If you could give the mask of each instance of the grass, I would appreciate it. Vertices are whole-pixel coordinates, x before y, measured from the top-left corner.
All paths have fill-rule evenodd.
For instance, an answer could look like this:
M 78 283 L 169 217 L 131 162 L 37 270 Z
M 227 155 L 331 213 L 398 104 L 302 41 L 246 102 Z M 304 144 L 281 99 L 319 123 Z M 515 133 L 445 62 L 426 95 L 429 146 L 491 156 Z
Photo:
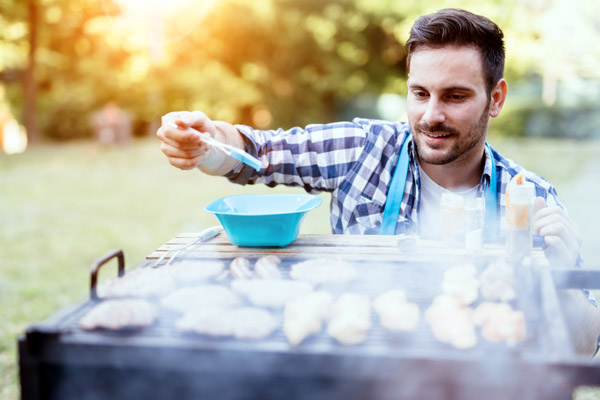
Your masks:
M 224 195 L 244 193 L 287 192 L 304 193 L 300 188 L 269 188 L 261 186 L 238 187 L 221 178 L 209 177 L 194 171 L 183 172 L 169 166 L 159 150 L 157 140 L 143 138 L 124 148 L 103 147 L 91 142 L 35 146 L 22 155 L 0 156 L 0 307 L 0 400 L 13 400 L 19 398 L 16 341 L 27 325 L 43 319 L 63 307 L 82 299 L 88 292 L 88 267 L 93 260 L 115 248 L 124 249 L 127 267 L 135 264 L 160 245 L 180 232 L 196 232 L 218 223 L 216 218 L 202 209 L 208 202 Z M 541 171 L 561 189 L 569 192 L 573 182 L 600 155 L 600 144 L 583 144 L 576 142 L 536 141 L 498 141 L 496 147 L 512 158 L 519 160 L 527 167 Z M 307 215 L 302 227 L 302 233 L 329 233 L 328 196 L 323 194 L 324 204 Z M 567 207 L 595 210 L 592 200 L 577 194 L 578 203 Z M 599 390 L 581 389 L 577 393 L 576 399 L 600 399 Z M 112 275 L 103 269 L 104 280 Z M 600 257 L 591 259 L 600 267 Z M 578 223 L 587 224 L 584 216 Z
M 124 250 L 127 267 L 135 264 L 156 248 L 180 232 L 196 232 L 218 223 L 215 217 L 202 209 L 208 202 L 220 196 L 239 193 L 290 192 L 305 193 L 301 188 L 282 188 L 272 189 L 262 186 L 237 186 L 223 179 L 206 176 L 196 171 L 183 172 L 169 166 L 159 150 L 157 140 L 140 140 L 126 148 L 106 148 L 90 142 L 35 147 L 21 155 L 10 156 L 0 155 L 0 243 L 1 248 L 0 273 L 0 400 L 18 399 L 19 395 L 17 376 L 15 340 L 28 324 L 42 319 L 61 308 L 82 299 L 88 292 L 89 278 L 88 267 L 93 260 L 116 247 Z M 329 233 L 328 208 L 326 204 L 310 212 L 303 224 L 302 233 Z M 103 270 L 103 279 L 112 276 Z

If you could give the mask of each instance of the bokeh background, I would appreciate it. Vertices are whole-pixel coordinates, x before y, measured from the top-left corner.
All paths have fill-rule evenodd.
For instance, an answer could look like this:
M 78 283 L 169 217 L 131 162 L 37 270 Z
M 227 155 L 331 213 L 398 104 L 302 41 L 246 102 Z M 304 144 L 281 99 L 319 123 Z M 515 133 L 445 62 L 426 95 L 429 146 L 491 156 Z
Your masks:
M 0 400 L 19 398 L 15 341 L 28 324 L 41 320 L 62 307 L 84 298 L 88 285 L 88 267 L 93 260 L 114 248 L 123 248 L 129 267 L 179 232 L 197 232 L 218 222 L 201 209 L 210 201 L 221 196 L 245 192 L 302 191 L 298 188 L 241 187 L 191 171 L 183 172 L 170 167 L 160 152 L 155 135 L 161 115 L 174 110 L 202 110 L 213 118 L 265 128 L 287 127 L 359 117 L 405 119 L 406 67 L 405 41 L 415 17 L 446 7 L 459 7 L 488 16 L 504 29 L 507 52 L 506 74 L 510 92 L 502 115 L 491 123 L 489 141 L 503 153 L 555 183 L 561 200 L 585 236 L 583 252 L 588 268 L 600 268 L 598 213 L 600 154 L 600 3 L 596 0 L 465 0 L 461 1 L 323 0 L 0 0 Z M 309 214 L 302 227 L 304 233 L 329 233 L 327 194 L 323 206 Z M 583 388 L 575 394 L 578 399 L 600 399 L 598 390 Z

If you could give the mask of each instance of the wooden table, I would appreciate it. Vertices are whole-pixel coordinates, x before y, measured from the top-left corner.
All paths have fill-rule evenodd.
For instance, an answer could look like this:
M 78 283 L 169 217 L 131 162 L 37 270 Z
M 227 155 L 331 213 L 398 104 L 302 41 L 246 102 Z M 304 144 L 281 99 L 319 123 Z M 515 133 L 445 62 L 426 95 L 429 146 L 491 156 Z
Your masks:
M 240 247 L 231 244 L 224 232 L 209 240 L 189 247 L 185 251 L 185 256 L 190 257 L 224 259 L 272 254 L 287 258 L 333 257 L 337 259 L 387 261 L 402 261 L 421 260 L 430 258 L 438 260 L 445 257 L 456 257 L 491 256 L 502 257 L 506 254 L 504 247 L 497 245 L 486 245 L 483 249 L 475 251 L 445 247 L 438 242 L 425 241 L 410 237 L 390 235 L 343 235 L 321 234 L 300 234 L 296 240 L 286 247 L 274 247 L 262 248 Z M 198 238 L 199 233 L 181 233 L 170 240 L 147 256 L 146 260 L 156 260 L 168 252 L 167 259 L 179 249 L 191 243 Z M 536 250 L 533 255 L 536 263 L 544 263 L 545 259 L 542 251 Z

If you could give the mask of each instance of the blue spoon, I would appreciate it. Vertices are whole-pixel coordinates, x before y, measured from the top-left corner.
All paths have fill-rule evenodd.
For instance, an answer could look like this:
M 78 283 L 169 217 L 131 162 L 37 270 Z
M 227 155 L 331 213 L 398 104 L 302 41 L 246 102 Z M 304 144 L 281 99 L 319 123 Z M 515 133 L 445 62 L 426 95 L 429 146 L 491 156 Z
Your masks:
M 221 150 L 227 155 L 253 168 L 257 171 L 260 171 L 261 167 L 261 162 L 256 158 L 244 151 L 234 146 L 229 145 L 218 141 L 214 139 L 209 135 L 201 132 L 194 128 L 188 127 L 187 129 L 191 130 L 199 136 L 202 141 Z M 180 129 L 177 125 L 172 125 L 177 128 Z

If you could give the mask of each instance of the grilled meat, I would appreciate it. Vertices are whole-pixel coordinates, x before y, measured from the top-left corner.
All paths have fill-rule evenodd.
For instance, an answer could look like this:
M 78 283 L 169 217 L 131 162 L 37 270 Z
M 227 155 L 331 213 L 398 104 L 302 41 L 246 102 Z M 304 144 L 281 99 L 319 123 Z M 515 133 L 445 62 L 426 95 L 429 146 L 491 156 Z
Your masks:
M 177 290 L 160 299 L 160 304 L 164 307 L 184 313 L 198 309 L 205 308 L 228 308 L 240 305 L 242 301 L 238 295 L 225 286 L 213 284 L 208 284 L 191 287 L 185 287 Z
M 237 257 L 231 262 L 230 266 L 230 270 L 231 274 L 234 279 L 251 279 L 254 277 L 254 273 L 251 270 L 251 265 L 250 261 L 246 258 L 242 257 Z
M 174 264 L 162 267 L 166 271 L 170 273 L 176 282 L 189 284 L 190 283 L 195 283 L 215 277 L 219 275 L 224 270 L 225 266 L 223 262 L 217 261 L 198 261 L 186 260 L 173 263 Z
M 328 334 L 343 344 L 350 345 L 354 345 L 364 342 L 368 331 L 371 327 L 371 310 L 369 296 L 356 293 L 343 293 L 333 305 L 331 312 L 331 318 L 327 330 Z
M 159 297 L 168 293 L 176 288 L 176 282 L 172 274 L 164 268 L 153 269 L 151 268 L 138 268 L 127 272 L 123 277 L 111 279 L 102 284 L 97 288 L 98 296 L 102 298 L 142 297 Z
M 208 308 L 196 310 L 187 313 L 176 322 L 176 327 L 180 330 L 213 336 L 231 336 L 242 339 L 259 339 L 267 337 L 277 328 L 279 324 L 276 318 L 269 312 L 261 308 L 249 307 L 243 307 L 239 308 Z
M 80 319 L 79 324 L 83 329 L 91 330 L 101 328 L 115 330 L 134 328 L 142 328 L 147 327 L 153 324 L 157 317 L 157 312 L 156 307 L 146 300 L 138 299 L 113 299 L 104 301 L 93 308 Z
M 256 262 L 255 267 L 256 273 L 260 278 L 267 279 L 279 279 L 282 277 L 281 273 L 278 268 L 278 266 L 281 262 L 280 258 L 274 255 L 268 255 L 259 258 Z
M 237 280 L 232 282 L 231 286 L 233 290 L 245 296 L 253 305 L 257 306 L 277 308 L 282 308 L 291 299 L 304 295 L 312 290 L 312 285 L 306 282 L 302 282 L 279 279 L 270 279 L 268 280 Z
M 463 304 L 468 305 L 472 304 L 479 297 L 478 289 L 479 285 L 479 281 L 476 277 L 477 271 L 475 267 L 469 264 L 455 266 L 445 271 L 442 284 L 442 292 L 453 296 L 460 300 Z
M 405 295 L 404 291 L 398 289 L 394 289 L 386 292 L 378 296 L 373 302 L 373 307 L 379 316 L 381 325 L 387 329 L 394 331 L 407 331 L 414 330 L 419 322 L 420 314 L 419 308 L 417 304 L 408 302 Z
M 514 271 L 510 265 L 501 261 L 492 263 L 481 273 L 481 294 L 484 299 L 491 300 L 510 301 L 516 298 Z
M 475 346 L 477 339 L 474 325 L 472 321 L 472 309 L 464 305 L 464 303 L 455 297 L 447 294 L 442 294 L 435 297 L 432 304 L 425 312 L 425 317 L 432 329 L 434 336 L 441 342 L 448 343 L 457 348 L 464 349 Z
M 309 336 L 321 332 L 323 322 L 329 317 L 330 311 L 333 301 L 333 297 L 330 293 L 322 291 L 315 291 L 291 300 L 286 305 L 284 311 L 284 319 L 283 330 L 290 344 L 297 345 Z
M 483 302 L 474 310 L 473 316 L 473 320 L 476 325 L 482 326 L 482 336 L 486 339 L 493 342 L 505 342 L 509 345 L 513 345 L 525 339 L 526 335 L 525 320 L 523 312 L 513 310 L 509 304 L 505 303 Z

